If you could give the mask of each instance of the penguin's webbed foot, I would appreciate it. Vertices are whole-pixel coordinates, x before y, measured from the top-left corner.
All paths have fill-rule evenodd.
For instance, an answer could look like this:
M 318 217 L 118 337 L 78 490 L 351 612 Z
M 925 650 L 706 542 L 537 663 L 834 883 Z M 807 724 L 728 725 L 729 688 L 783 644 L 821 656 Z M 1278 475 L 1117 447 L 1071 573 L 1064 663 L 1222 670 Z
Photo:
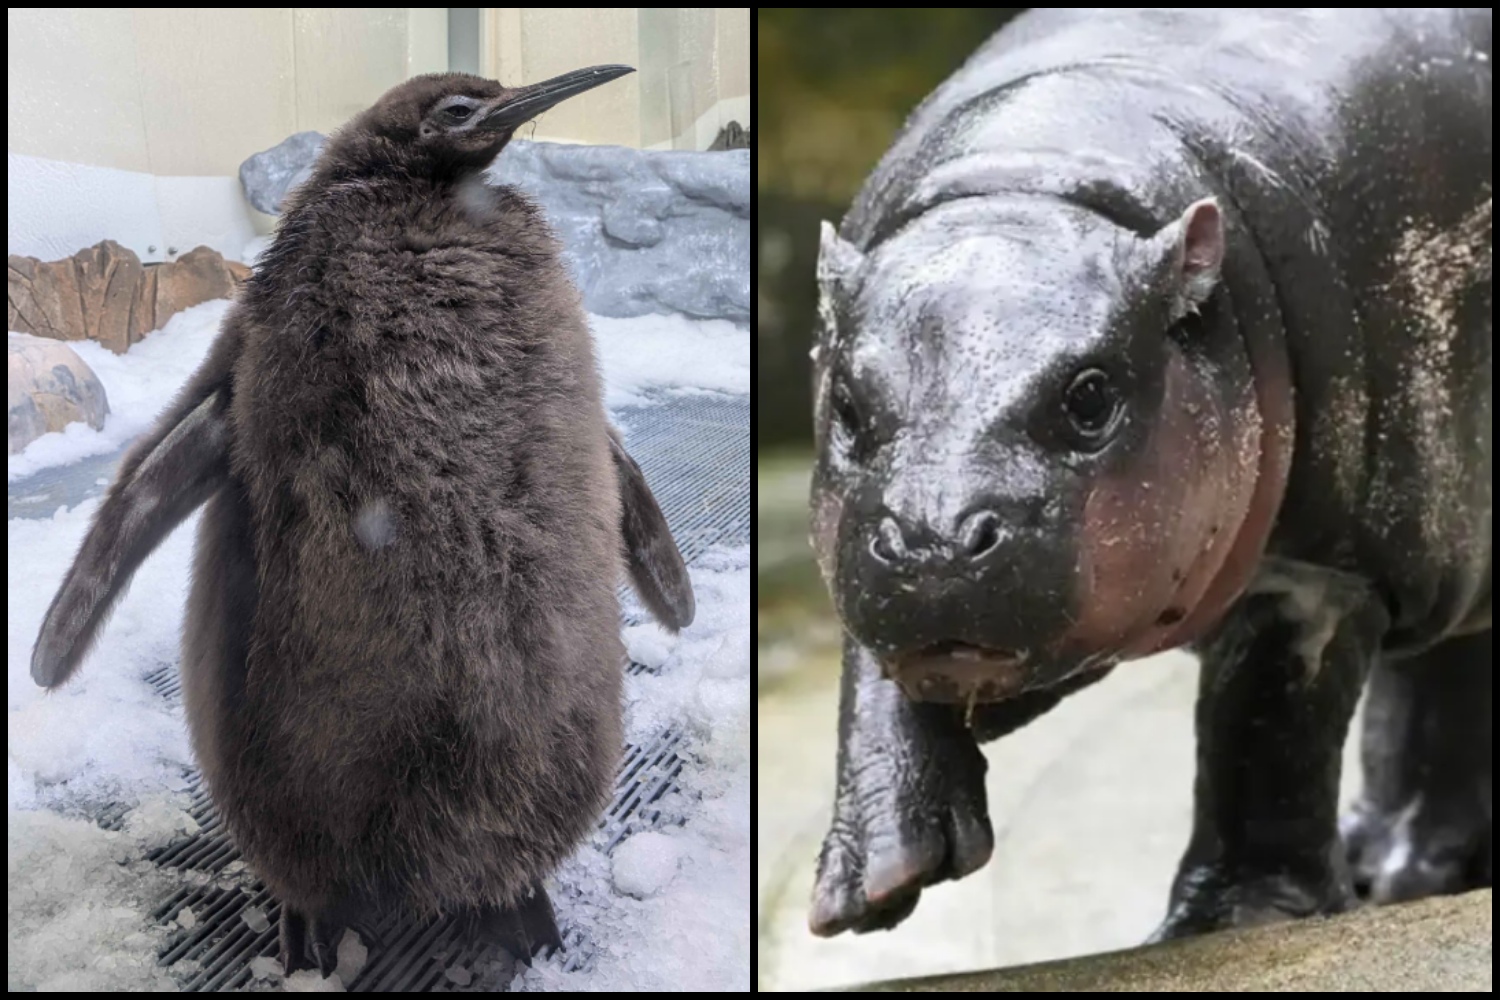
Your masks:
M 466 935 L 470 941 L 483 940 L 497 944 L 519 960 L 529 962 L 532 957 L 543 950 L 561 949 L 563 944 L 550 899 L 539 879 L 533 885 L 530 896 L 508 907 L 482 906 L 471 912 L 466 919 Z
M 345 925 L 307 914 L 287 904 L 283 904 L 280 919 L 280 960 L 287 976 L 302 969 L 316 969 L 325 978 L 333 973 L 337 964 L 337 946 L 345 930 Z

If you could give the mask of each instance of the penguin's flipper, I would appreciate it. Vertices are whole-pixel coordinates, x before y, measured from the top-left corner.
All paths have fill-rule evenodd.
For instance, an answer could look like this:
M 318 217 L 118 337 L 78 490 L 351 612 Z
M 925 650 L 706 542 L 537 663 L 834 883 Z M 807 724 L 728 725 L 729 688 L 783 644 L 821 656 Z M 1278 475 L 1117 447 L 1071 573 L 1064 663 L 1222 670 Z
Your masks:
M 635 589 L 655 618 L 663 625 L 675 632 L 690 625 L 696 612 L 691 582 L 681 554 L 671 534 L 666 521 L 638 465 L 625 450 L 617 430 L 611 427 L 609 432 L 611 451 L 619 480 L 622 505 L 622 531 L 628 568 Z
M 37 684 L 51 689 L 67 680 L 77 668 L 118 597 L 124 592 L 137 568 L 167 535 L 226 481 L 229 467 L 228 376 L 240 340 L 228 322 L 203 365 L 150 433 L 129 451 L 46 615 L 33 651 L 31 674 Z

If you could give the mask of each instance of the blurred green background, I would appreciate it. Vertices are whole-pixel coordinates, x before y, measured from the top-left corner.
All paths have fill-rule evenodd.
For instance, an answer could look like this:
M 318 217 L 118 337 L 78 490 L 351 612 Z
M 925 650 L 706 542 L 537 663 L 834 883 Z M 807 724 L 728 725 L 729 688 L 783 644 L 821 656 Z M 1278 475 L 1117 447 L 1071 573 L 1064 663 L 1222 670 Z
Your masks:
M 757 122 L 758 248 L 757 321 L 758 438 L 763 448 L 810 443 L 807 356 L 815 299 L 812 279 L 819 219 L 837 221 L 909 112 L 992 32 L 1024 8 L 760 8 L 758 13 Z
M 759 639 L 768 645 L 826 630 L 827 610 L 806 540 L 807 471 L 812 437 L 809 352 L 816 307 L 814 276 L 819 220 L 837 221 L 909 112 L 996 29 L 1024 8 L 760 8 L 757 17 L 757 322 L 758 557 Z M 762 648 L 763 665 L 788 658 Z M 768 667 L 761 680 L 777 673 Z

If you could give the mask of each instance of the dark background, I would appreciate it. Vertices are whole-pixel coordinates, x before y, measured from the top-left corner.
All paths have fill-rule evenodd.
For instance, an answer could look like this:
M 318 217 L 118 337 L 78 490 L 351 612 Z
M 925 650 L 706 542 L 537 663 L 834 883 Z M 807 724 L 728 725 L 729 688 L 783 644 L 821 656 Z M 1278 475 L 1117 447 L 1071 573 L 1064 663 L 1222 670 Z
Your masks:
M 814 275 L 820 219 L 836 222 L 908 113 L 992 33 L 1024 8 L 760 8 L 757 23 L 757 235 L 757 431 L 759 448 L 806 448 L 811 442 L 809 352 L 816 307 Z

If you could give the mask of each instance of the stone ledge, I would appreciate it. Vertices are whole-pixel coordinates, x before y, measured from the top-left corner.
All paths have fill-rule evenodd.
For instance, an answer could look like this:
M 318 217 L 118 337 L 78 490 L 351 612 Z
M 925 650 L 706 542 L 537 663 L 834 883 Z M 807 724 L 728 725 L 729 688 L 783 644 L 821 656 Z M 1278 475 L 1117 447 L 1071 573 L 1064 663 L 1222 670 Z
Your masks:
M 1461 897 L 1431 900 L 1403 906 L 1361 910 L 1338 918 L 1272 926 L 1114 953 L 1026 967 L 860 986 L 841 991 L 856 992 L 1493 992 L 1492 895 L 1487 891 Z
M 251 272 L 245 264 L 225 259 L 209 247 L 199 246 L 171 262 L 143 264 L 133 251 L 107 239 L 60 261 L 45 262 L 18 254 L 8 256 L 8 329 L 60 341 L 91 339 L 119 355 L 150 332 L 160 328 L 179 311 L 212 299 L 232 297 Z

